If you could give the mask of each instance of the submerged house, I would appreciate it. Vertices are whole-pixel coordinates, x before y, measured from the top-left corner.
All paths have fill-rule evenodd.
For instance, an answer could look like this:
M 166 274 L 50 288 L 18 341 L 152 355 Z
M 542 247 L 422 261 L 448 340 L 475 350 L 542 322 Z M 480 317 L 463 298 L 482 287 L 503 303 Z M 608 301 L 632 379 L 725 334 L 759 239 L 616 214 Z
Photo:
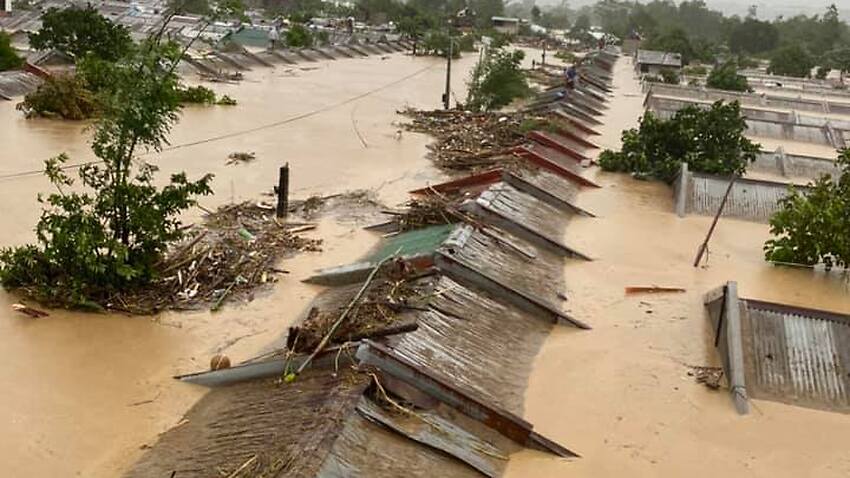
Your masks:
M 672 69 L 676 70 L 680 70 L 683 65 L 681 54 L 677 53 L 655 51 L 649 50 L 638 50 L 635 62 L 636 71 L 641 74 L 658 75 L 664 70 Z

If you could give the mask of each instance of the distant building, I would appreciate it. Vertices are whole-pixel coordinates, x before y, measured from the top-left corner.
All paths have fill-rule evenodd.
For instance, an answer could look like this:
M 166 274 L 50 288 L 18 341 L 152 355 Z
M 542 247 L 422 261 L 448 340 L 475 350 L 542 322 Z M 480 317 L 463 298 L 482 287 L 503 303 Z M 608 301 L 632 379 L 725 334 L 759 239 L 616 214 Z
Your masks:
M 679 70 L 683 67 L 681 55 L 677 53 L 663 52 L 647 50 L 638 50 L 635 62 L 635 67 L 638 72 L 642 74 L 659 75 L 662 70 L 670 69 Z
M 495 16 L 491 18 L 493 24 L 493 28 L 497 31 L 501 33 L 512 35 L 518 34 L 520 25 L 520 18 L 499 17 Z

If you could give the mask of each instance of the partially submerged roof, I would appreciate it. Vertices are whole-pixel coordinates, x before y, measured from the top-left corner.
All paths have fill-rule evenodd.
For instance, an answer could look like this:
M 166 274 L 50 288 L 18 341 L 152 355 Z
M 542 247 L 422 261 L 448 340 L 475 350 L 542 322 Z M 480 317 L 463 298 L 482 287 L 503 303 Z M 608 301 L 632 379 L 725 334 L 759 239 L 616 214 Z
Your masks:
M 709 293 L 706 297 L 706 304 L 715 335 L 714 343 L 720 353 L 739 413 L 747 413 L 749 397 L 850 414 L 850 315 L 738 297 L 736 282 L 729 282 L 724 286 Z
M 768 222 L 775 212 L 779 210 L 779 202 L 789 194 L 789 189 L 792 185 L 788 183 L 757 179 L 737 178 L 725 203 L 722 213 L 723 217 L 730 217 L 757 222 Z M 681 171 L 674 183 L 675 211 L 681 217 L 690 214 L 715 215 L 723 201 L 729 186 L 730 178 L 688 171 L 687 165 L 683 162 Z M 806 187 L 794 186 L 802 190 Z
M 637 64 L 655 65 L 669 67 L 682 67 L 682 56 L 678 53 L 674 53 L 649 50 L 638 50 L 636 61 Z

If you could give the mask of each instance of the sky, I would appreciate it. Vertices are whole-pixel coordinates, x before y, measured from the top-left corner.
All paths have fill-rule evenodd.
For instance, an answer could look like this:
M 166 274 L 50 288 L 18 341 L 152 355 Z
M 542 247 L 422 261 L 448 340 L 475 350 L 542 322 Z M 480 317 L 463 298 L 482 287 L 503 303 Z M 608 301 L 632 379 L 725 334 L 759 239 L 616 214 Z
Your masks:
M 844 19 L 850 21 L 850 0 L 705 0 L 707 5 L 713 9 L 722 11 L 728 15 L 746 15 L 749 6 L 754 4 L 758 6 L 759 17 L 763 19 L 772 19 L 779 15 L 792 16 L 802 13 L 808 15 L 819 14 L 825 11 L 828 6 L 833 3 L 838 7 Z M 569 0 L 569 4 L 575 7 L 596 3 L 596 0 Z M 561 0 L 539 0 L 540 4 L 553 3 L 559 3 Z

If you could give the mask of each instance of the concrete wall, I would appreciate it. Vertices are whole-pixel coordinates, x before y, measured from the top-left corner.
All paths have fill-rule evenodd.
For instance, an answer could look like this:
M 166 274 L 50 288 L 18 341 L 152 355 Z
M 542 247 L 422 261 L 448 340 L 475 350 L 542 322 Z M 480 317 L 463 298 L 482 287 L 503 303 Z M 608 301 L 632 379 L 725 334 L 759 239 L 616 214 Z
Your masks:
M 787 154 L 781 148 L 774 152 L 762 151 L 756 155 L 756 160 L 749 166 L 748 171 L 761 172 L 780 176 L 816 179 L 824 175 L 830 175 L 834 177 L 840 176 L 841 172 L 833 159 Z

